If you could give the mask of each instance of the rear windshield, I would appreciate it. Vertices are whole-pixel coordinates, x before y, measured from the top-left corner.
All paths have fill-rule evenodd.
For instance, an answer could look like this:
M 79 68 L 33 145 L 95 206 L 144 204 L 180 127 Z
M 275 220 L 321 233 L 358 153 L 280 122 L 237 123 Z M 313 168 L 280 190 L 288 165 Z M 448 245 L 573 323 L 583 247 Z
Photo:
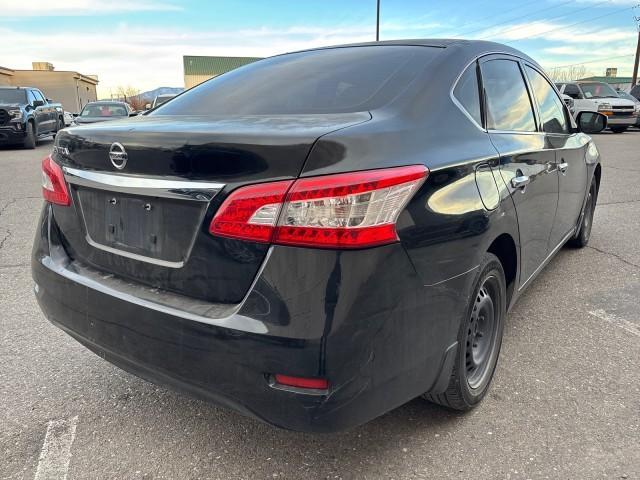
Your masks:
M 380 107 L 397 96 L 441 50 L 437 48 L 414 46 L 367 46 L 329 49 L 283 55 L 252 63 L 210 80 L 181 95 L 154 111 L 151 115 L 248 115 L 340 113 L 371 110 Z
M 125 107 L 121 105 L 107 104 L 96 104 L 92 105 L 90 104 L 85 106 L 80 115 L 82 117 L 105 117 L 124 116 L 128 116 L 128 113 Z
M 15 103 L 22 104 L 26 104 L 26 99 L 25 90 L 11 89 L 0 89 L 0 103 L 15 104 Z

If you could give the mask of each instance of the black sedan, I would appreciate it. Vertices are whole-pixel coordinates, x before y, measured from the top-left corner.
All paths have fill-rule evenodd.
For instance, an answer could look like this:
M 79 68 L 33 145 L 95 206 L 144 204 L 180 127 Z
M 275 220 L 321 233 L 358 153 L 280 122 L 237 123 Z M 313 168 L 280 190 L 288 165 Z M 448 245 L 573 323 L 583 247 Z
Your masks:
M 31 260 L 37 298 L 48 319 L 102 357 L 148 380 L 181 389 L 281 427 L 305 431 L 333 431 L 360 425 L 420 395 L 433 402 L 459 410 L 470 410 L 485 397 L 496 367 L 508 309 L 564 244 L 582 247 L 588 243 L 601 175 L 600 156 L 589 134 L 606 128 L 605 116 L 583 111 L 574 122 L 556 89 L 535 61 L 511 48 L 489 42 L 414 40 L 324 48 L 277 56 L 245 66 L 201 84 L 148 114 L 125 121 L 65 129 L 57 136 L 53 153 L 43 161 L 45 202 Z

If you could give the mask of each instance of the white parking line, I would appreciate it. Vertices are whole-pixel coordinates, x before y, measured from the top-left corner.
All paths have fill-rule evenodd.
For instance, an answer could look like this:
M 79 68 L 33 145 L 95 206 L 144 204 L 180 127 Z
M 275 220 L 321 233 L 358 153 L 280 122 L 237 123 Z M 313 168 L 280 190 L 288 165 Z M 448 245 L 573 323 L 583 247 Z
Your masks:
M 76 429 L 78 416 L 66 419 L 53 420 L 49 421 L 34 480 L 66 480 L 68 469 L 71 456 L 71 449 L 76 433 Z
M 606 321 L 616 326 L 621 328 L 630 333 L 636 336 L 640 337 L 640 327 L 634 323 L 630 321 L 613 314 L 609 313 L 602 309 L 598 309 L 594 311 L 589 311 L 589 314 L 596 317 Z

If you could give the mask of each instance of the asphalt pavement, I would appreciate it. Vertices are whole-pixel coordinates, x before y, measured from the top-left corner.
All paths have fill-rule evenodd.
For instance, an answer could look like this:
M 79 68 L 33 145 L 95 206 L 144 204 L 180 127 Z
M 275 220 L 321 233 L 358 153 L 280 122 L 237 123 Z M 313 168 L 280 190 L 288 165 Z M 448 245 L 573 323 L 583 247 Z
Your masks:
M 502 353 L 490 393 L 480 407 L 467 414 L 454 413 L 417 399 L 357 429 L 339 434 L 313 435 L 283 431 L 195 399 L 146 382 L 120 370 L 90 352 L 46 321 L 35 302 L 29 264 L 30 250 L 42 202 L 40 194 L 40 160 L 51 150 L 52 140 L 43 140 L 35 151 L 0 147 L 0 479 L 64 478 L 74 479 L 276 479 L 389 479 L 640 479 L 640 131 L 594 136 L 603 158 L 602 182 L 590 245 L 583 250 L 563 249 L 529 288 L 507 319 Z

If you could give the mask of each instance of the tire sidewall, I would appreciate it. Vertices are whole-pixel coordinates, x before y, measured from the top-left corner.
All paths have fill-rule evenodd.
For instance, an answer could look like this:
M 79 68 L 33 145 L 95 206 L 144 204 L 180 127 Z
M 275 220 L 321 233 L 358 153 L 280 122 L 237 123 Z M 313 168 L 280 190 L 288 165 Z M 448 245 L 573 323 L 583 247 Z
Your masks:
M 27 129 L 26 133 L 26 137 L 24 141 L 24 145 L 25 147 L 30 149 L 35 148 L 36 140 L 35 126 L 33 122 L 29 121 L 26 128 Z
M 457 363 L 459 387 L 465 403 L 470 406 L 479 403 L 486 394 L 494 374 L 501 348 L 506 314 L 506 282 L 503 268 L 497 257 L 492 254 L 486 254 L 480 267 L 479 272 L 474 281 L 472 293 L 465 315 L 461 322 L 458 338 L 459 345 Z M 466 339 L 475 299 L 486 279 L 492 275 L 496 277 L 498 285 L 498 293 L 500 298 L 494 300 L 495 306 L 498 311 L 496 329 L 496 335 L 494 347 L 487 367 L 487 371 L 481 385 L 474 389 L 470 387 L 467 380 L 465 364 L 466 360 Z

